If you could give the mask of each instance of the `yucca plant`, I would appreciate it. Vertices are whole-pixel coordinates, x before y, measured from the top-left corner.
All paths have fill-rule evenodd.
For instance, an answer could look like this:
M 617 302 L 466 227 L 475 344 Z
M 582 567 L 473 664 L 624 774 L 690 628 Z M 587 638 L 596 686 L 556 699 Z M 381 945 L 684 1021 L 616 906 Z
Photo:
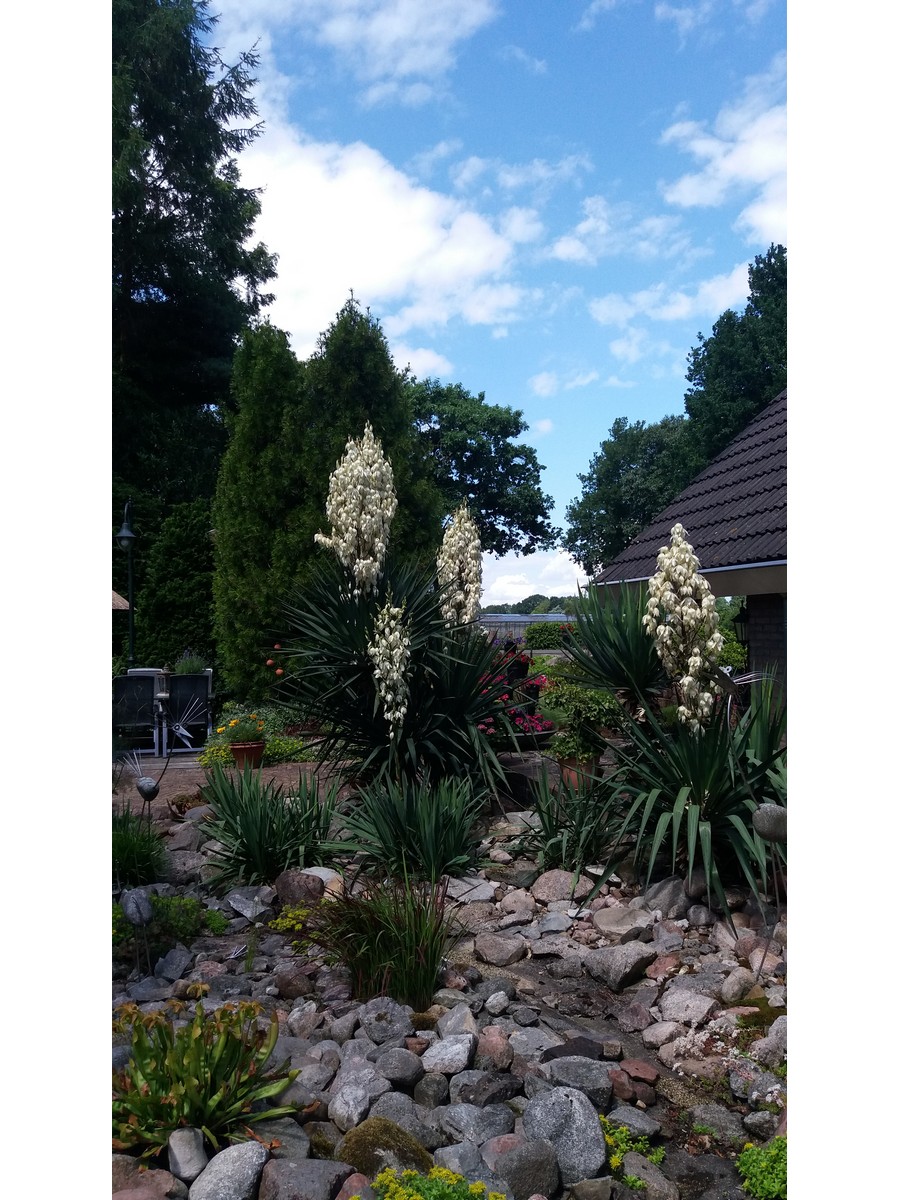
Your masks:
M 636 865 L 650 877 L 660 853 L 666 850 L 673 870 L 680 868 L 690 874 L 696 862 L 703 867 L 709 901 L 714 897 L 726 912 L 724 885 L 743 880 L 759 898 L 758 879 L 765 887 L 767 876 L 767 846 L 753 830 L 752 813 L 774 791 L 768 775 L 785 751 L 770 746 L 759 759 L 759 745 L 768 739 L 757 730 L 758 723 L 767 723 L 767 709 L 759 701 L 732 726 L 727 705 L 719 703 L 705 729 L 695 732 L 681 724 L 665 731 L 649 711 L 642 722 L 630 720 L 629 745 L 616 751 L 622 770 L 621 787 L 633 797 L 620 829 L 623 843 L 631 842 Z
M 621 839 L 622 821 L 628 806 L 615 778 L 584 778 L 579 788 L 563 779 L 553 786 L 545 772 L 539 779 L 534 794 L 534 810 L 539 822 L 538 827 L 527 831 L 517 844 L 517 849 L 530 856 L 535 856 L 542 869 L 559 868 L 574 872 L 578 878 L 589 866 L 602 864 L 611 869 L 621 861 L 627 850 Z
M 247 766 L 241 774 L 227 774 L 218 763 L 207 774 L 207 781 L 200 791 L 214 813 L 206 828 L 222 847 L 211 856 L 211 864 L 217 868 L 213 884 L 232 886 L 239 884 L 271 883 L 287 868 L 323 865 L 329 861 L 334 848 L 329 839 L 339 785 L 334 781 L 322 796 L 317 778 L 300 773 L 297 787 L 289 793 L 273 781 L 263 785 L 259 772 Z
M 257 1122 L 296 1113 L 296 1105 L 266 1108 L 259 1103 L 279 1096 L 299 1074 L 298 1070 L 285 1070 L 286 1063 L 266 1069 L 278 1036 L 278 1022 L 273 1019 L 266 1033 L 258 1028 L 257 1018 L 263 1009 L 254 1001 L 225 1006 L 208 1014 L 198 1002 L 191 1021 L 177 1027 L 175 1021 L 186 1006 L 179 1001 L 168 1001 L 168 1009 L 143 1014 L 134 1003 L 119 1009 L 113 1031 L 131 1035 L 130 1059 L 124 1068 L 113 1073 L 113 1149 L 126 1151 L 143 1146 L 142 1158 L 162 1151 L 172 1131 L 182 1127 L 198 1127 L 216 1151 L 222 1139 L 243 1140 L 251 1134 L 246 1127 Z
M 408 875 L 435 883 L 444 875 L 457 877 L 476 867 L 481 838 L 477 828 L 487 797 L 485 791 L 475 792 L 469 780 L 448 778 L 433 782 L 427 775 L 423 780 L 395 782 L 389 778 L 360 789 L 352 806 L 343 819 L 346 850 L 362 855 L 362 870 L 378 869 L 398 879 Z
M 566 652 L 577 673 L 572 675 L 572 681 L 582 686 L 624 693 L 631 708 L 649 707 L 669 685 L 653 641 L 642 624 L 646 601 L 646 588 L 634 589 L 622 586 L 617 588 L 589 587 L 578 595 L 575 605 L 580 642 L 572 638 L 566 645 Z

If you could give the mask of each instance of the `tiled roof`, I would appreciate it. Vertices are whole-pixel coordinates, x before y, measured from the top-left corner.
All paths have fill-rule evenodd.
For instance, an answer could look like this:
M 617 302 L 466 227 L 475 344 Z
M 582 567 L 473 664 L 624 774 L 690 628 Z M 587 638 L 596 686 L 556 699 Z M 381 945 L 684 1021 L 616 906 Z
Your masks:
M 787 560 L 786 506 L 787 440 L 787 390 L 783 390 L 745 428 L 627 548 L 601 572 L 597 582 L 605 583 L 648 578 L 656 572 L 658 550 L 668 542 L 672 525 L 681 522 L 704 570 Z
M 129 606 L 128 601 L 116 592 L 113 589 L 112 594 L 112 610 L 128 610 Z

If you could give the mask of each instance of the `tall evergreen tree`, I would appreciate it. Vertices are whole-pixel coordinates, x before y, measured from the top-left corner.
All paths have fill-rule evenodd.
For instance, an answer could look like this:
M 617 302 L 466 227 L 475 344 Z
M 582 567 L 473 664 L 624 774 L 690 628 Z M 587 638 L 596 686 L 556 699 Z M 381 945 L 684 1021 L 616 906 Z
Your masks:
M 227 402 L 231 364 L 239 333 L 271 298 L 260 289 L 275 274 L 275 260 L 263 244 L 249 245 L 260 206 L 258 192 L 241 186 L 235 157 L 260 134 L 251 93 L 258 56 L 250 50 L 229 67 L 207 42 L 217 20 L 209 14 L 207 0 L 112 0 L 112 192 L 113 494 L 116 517 L 130 494 L 143 529 L 135 560 L 138 580 L 162 520 L 172 505 L 212 494 L 226 436 L 219 409 Z

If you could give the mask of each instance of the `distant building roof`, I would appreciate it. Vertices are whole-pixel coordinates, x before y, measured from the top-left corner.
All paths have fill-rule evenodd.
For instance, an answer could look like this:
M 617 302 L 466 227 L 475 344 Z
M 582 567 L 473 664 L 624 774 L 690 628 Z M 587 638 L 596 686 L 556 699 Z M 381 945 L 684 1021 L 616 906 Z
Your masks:
M 116 592 L 113 589 L 112 594 L 112 610 L 128 610 L 129 606 L 128 601 Z
M 786 525 L 787 389 L 777 395 L 644 531 L 601 572 L 596 582 L 602 584 L 646 580 L 657 571 L 657 553 L 668 542 L 672 526 L 680 522 L 701 563 L 701 570 L 717 594 L 757 594 L 764 591 L 786 591 L 787 531 Z

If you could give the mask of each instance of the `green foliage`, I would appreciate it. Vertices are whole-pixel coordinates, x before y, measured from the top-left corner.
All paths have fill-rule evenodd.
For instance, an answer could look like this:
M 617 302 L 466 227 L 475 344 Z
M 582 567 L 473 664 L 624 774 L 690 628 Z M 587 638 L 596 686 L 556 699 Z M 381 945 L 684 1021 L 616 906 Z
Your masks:
M 539 776 L 534 794 L 534 810 L 539 822 L 538 827 L 527 831 L 517 844 L 517 851 L 536 858 L 543 871 L 558 867 L 581 875 L 590 866 L 600 864 L 615 866 L 626 853 L 619 834 L 625 809 L 618 785 L 614 781 L 585 778 L 577 789 L 568 781 L 561 781 L 552 788 L 546 773 Z
M 433 574 L 410 565 L 398 565 L 389 558 L 378 589 L 354 597 L 340 565 L 330 560 L 322 563 L 309 585 L 285 606 L 289 635 L 282 639 L 283 654 L 289 667 L 283 692 L 327 729 L 320 753 L 326 757 L 353 760 L 358 777 L 413 779 L 429 774 L 433 780 L 449 776 L 473 777 L 476 787 L 493 784 L 503 773 L 485 733 L 478 728 L 491 718 L 503 725 L 496 652 L 476 627 L 447 630 L 440 605 L 441 595 Z M 388 594 L 404 611 L 410 639 L 407 712 L 401 731 L 393 737 L 377 692 L 373 662 L 368 652 L 378 611 Z
M 525 633 L 525 645 L 530 649 L 561 649 L 575 633 L 575 628 L 572 623 L 534 622 L 527 625 Z
M 579 638 L 568 644 L 567 652 L 572 664 L 571 678 L 582 686 L 624 693 L 631 707 L 648 706 L 666 687 L 667 679 L 652 639 L 642 624 L 646 601 L 646 589 L 590 587 L 580 594 L 576 607 Z
M 152 665 L 173 664 L 177 673 L 201 673 L 213 660 L 213 646 L 211 620 L 213 548 L 210 536 L 210 503 L 206 497 L 175 505 L 161 525 L 147 555 L 144 582 L 136 597 L 135 618 L 138 661 Z
M 119 1008 L 113 1031 L 131 1035 L 131 1057 L 124 1069 L 113 1073 L 113 1150 L 124 1151 L 143 1146 L 142 1158 L 161 1152 L 171 1132 L 182 1127 L 198 1127 L 216 1151 L 222 1140 L 245 1140 L 244 1128 L 259 1121 L 295 1114 L 294 1105 L 266 1108 L 264 1102 L 280 1095 L 300 1073 L 296 1070 L 285 1071 L 285 1065 L 266 1068 L 278 1037 L 278 1022 L 273 1020 L 266 1034 L 258 1028 L 257 1017 L 262 1010 L 258 1004 L 242 1002 L 236 1006 L 227 1005 L 207 1015 L 199 1002 L 189 1023 L 176 1028 L 175 1020 L 185 1005 L 170 1000 L 169 1010 L 144 1014 L 134 1004 Z
M 410 381 L 407 387 L 419 443 L 429 464 L 445 510 L 452 513 L 465 501 L 477 519 L 483 551 L 499 555 L 514 551 L 525 554 L 554 546 L 561 532 L 550 524 L 551 497 L 540 489 L 541 466 L 532 447 L 513 441 L 528 429 L 520 410 L 485 403 L 484 392 L 475 397 L 460 384 L 443 385 L 432 379 Z
M 667 416 L 649 425 L 639 420 L 632 423 L 624 416 L 616 419 L 585 473 L 578 476 L 583 488 L 582 495 L 566 508 L 568 527 L 561 543 L 591 576 L 596 574 L 604 563 L 610 563 L 691 480 L 704 464 L 693 451 L 688 423 L 683 416 Z
M 359 790 L 352 809 L 342 818 L 347 852 L 362 854 L 363 870 L 374 868 L 397 878 L 408 876 L 436 883 L 442 875 L 460 877 L 477 866 L 480 837 L 476 827 L 484 808 L 485 793 L 474 793 L 470 781 L 461 778 L 432 781 L 428 777 L 420 781 L 386 779 Z
M 748 302 L 742 314 L 727 309 L 716 322 L 708 339 L 698 333 L 699 344 L 689 353 L 687 376 L 689 386 L 685 399 L 692 440 L 705 465 L 723 449 L 734 436 L 787 385 L 787 257 L 785 247 L 772 244 L 766 254 L 756 256 L 748 274 L 749 290 Z
M 221 885 L 272 883 L 281 872 L 289 868 L 324 864 L 330 856 L 331 848 L 328 839 L 337 796 L 337 785 L 332 783 L 324 797 L 320 797 L 318 780 L 300 773 L 297 789 L 286 795 L 280 783 L 263 784 L 259 774 L 247 766 L 241 774 L 228 775 L 217 763 L 207 774 L 207 783 L 200 791 L 214 812 L 208 827 L 211 834 L 224 847 L 210 858 L 217 871 L 214 882 Z
M 187 944 L 197 938 L 203 930 L 213 935 L 221 935 L 228 928 L 227 918 L 218 910 L 206 908 L 197 898 L 182 896 L 163 896 L 151 894 L 150 901 L 154 916 L 144 930 L 142 936 L 146 936 L 151 958 L 162 956 L 178 942 Z M 113 902 L 113 945 L 120 957 L 126 956 L 133 947 L 134 928 L 125 918 L 121 905 Z
M 597 689 L 589 689 L 561 678 L 551 669 L 547 687 L 541 698 L 544 714 L 558 726 L 560 731 L 553 738 L 552 749 L 558 759 L 588 759 L 597 755 L 605 744 L 599 733 L 600 728 L 617 729 L 622 723 L 622 706 L 610 692 Z
M 728 704 L 718 704 L 706 729 L 694 733 L 684 724 L 665 731 L 648 711 L 644 722 L 629 719 L 626 727 L 630 741 L 627 748 L 617 748 L 616 755 L 626 772 L 622 787 L 634 797 L 622 826 L 623 838 L 632 839 L 635 862 L 645 864 L 648 880 L 661 850 L 668 849 L 673 867 L 691 872 L 698 857 L 702 863 L 708 893 L 727 912 L 724 885 L 742 880 L 758 897 L 757 878 L 766 884 L 769 849 L 752 828 L 752 815 L 758 805 L 772 796 L 768 773 L 783 753 L 779 731 L 783 729 L 783 710 L 768 704 L 764 693 L 757 693 L 747 712 L 733 725 Z
M 614 1177 L 620 1180 L 628 1186 L 639 1190 L 646 1185 L 640 1179 L 622 1174 L 622 1162 L 627 1153 L 638 1153 L 658 1167 L 665 1159 L 665 1149 L 662 1145 L 652 1149 L 648 1137 L 633 1134 L 626 1126 L 613 1124 L 607 1117 L 601 1114 L 599 1118 L 609 1152 L 609 1164 Z
M 465 1177 L 444 1167 L 434 1167 L 425 1175 L 408 1169 L 399 1173 L 392 1168 L 386 1168 L 375 1177 L 373 1188 L 379 1200 L 507 1200 L 505 1194 L 492 1191 L 487 1193 L 484 1183 L 470 1184 Z
M 198 758 L 199 766 L 210 768 L 217 764 L 225 767 L 234 765 L 234 759 L 229 745 L 233 740 L 242 740 L 234 736 L 234 728 L 229 723 L 236 719 L 249 718 L 252 712 L 257 736 L 264 738 L 265 746 L 262 761 L 262 766 L 273 766 L 281 763 L 310 761 L 311 756 L 301 738 L 281 731 L 294 722 L 294 715 L 287 709 L 270 704 L 264 704 L 251 708 L 229 700 L 223 706 L 217 722 Z M 260 721 L 263 725 L 263 731 L 257 729 Z
M 322 948 L 328 963 L 344 963 L 351 972 L 354 997 L 362 1001 L 384 994 L 421 1012 L 430 1005 L 443 959 L 462 933 L 447 904 L 446 886 L 406 880 L 369 880 L 364 888 L 335 900 L 324 900 L 311 907 L 300 931 L 302 945 L 308 943 Z
M 160 836 L 148 821 L 142 819 L 127 806 L 120 812 L 112 812 L 112 887 L 119 889 L 161 881 L 165 875 L 166 852 Z
M 744 1190 L 755 1200 L 787 1200 L 787 1139 L 783 1136 L 775 1136 L 766 1146 L 758 1146 L 748 1143 L 737 1159 L 735 1164 L 741 1177 Z

